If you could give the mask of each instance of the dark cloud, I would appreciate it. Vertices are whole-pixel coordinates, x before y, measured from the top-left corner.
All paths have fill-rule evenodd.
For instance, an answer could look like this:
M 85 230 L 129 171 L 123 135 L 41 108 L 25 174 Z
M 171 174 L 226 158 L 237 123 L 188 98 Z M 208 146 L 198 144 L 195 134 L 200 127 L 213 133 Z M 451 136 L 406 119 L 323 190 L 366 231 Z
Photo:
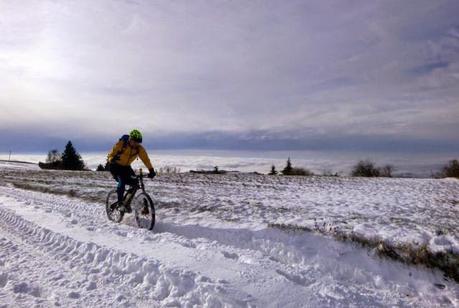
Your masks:
M 433 70 L 441 68 L 447 68 L 449 64 L 448 62 L 436 62 L 434 63 L 430 63 L 415 67 L 408 70 L 408 73 L 412 75 L 424 75 L 432 73 Z
M 282 150 L 286 151 L 305 150 L 355 151 L 388 152 L 400 152 L 404 153 L 415 152 L 434 153 L 451 152 L 459 152 L 459 140 L 443 139 L 416 139 L 409 137 L 385 135 L 350 134 L 338 133 L 331 135 L 299 135 L 298 131 L 275 132 L 271 131 L 252 131 L 241 134 L 215 131 L 211 132 L 191 133 L 179 133 L 160 135 L 145 134 L 144 139 L 144 145 L 149 148 L 158 150 L 185 149 L 234 150 L 275 151 Z M 22 132 L 18 133 L 8 134 L 0 140 L 0 153 L 5 153 L 11 150 L 18 152 L 44 152 L 54 148 L 62 150 L 68 140 L 71 140 L 80 151 L 108 151 L 124 132 L 120 132 L 119 136 L 109 138 L 102 136 L 85 136 L 68 134 L 67 138 L 51 138 L 44 134 L 33 132 Z

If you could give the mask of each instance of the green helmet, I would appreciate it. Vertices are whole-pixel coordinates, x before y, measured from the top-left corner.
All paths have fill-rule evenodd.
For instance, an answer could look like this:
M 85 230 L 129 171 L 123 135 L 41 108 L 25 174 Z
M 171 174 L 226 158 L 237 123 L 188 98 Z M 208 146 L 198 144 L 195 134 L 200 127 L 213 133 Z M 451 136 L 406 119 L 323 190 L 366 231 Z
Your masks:
M 130 133 L 129 135 L 131 139 L 137 142 L 141 143 L 142 141 L 142 135 L 140 131 L 136 129 L 133 129 Z

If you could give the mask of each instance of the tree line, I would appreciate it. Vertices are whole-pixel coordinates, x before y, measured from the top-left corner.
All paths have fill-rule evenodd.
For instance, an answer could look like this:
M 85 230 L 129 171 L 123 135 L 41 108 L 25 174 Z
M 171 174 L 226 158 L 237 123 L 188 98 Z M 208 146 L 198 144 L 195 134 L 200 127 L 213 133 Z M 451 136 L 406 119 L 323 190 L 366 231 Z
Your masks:
M 391 164 L 378 167 L 375 163 L 369 160 L 359 160 L 353 167 L 351 171 L 351 176 L 356 177 L 392 177 L 395 169 Z M 432 177 L 439 178 L 452 177 L 459 178 L 459 161 L 455 159 L 450 161 L 444 166 L 440 172 L 432 175 Z M 288 176 L 311 176 L 315 174 L 307 169 L 303 168 L 293 167 L 289 156 L 286 165 L 280 174 Z M 274 165 L 272 165 L 269 175 L 275 175 L 279 174 Z M 338 176 L 338 173 L 327 172 L 323 175 L 332 176 Z
M 39 162 L 39 168 L 44 169 L 71 170 L 88 170 L 81 156 L 74 147 L 71 141 L 68 141 L 62 154 L 57 149 L 49 150 L 45 164 L 44 162 Z M 369 160 L 361 160 L 352 167 L 351 176 L 358 177 L 392 177 L 395 168 L 391 165 L 386 165 L 378 167 L 375 163 Z M 459 178 L 459 162 L 457 159 L 453 159 L 444 166 L 441 171 L 435 174 L 431 176 L 437 178 L 452 177 Z M 293 167 L 290 157 L 287 160 L 286 165 L 280 173 L 281 174 L 287 176 L 311 176 L 315 173 L 305 168 Z M 274 165 L 272 165 L 269 175 L 275 175 L 279 174 Z M 104 171 L 108 170 L 108 165 L 103 166 L 101 163 L 96 170 L 99 171 Z M 333 174 L 328 172 L 323 175 L 332 176 L 338 176 L 338 173 Z M 218 172 L 218 167 L 215 167 Z

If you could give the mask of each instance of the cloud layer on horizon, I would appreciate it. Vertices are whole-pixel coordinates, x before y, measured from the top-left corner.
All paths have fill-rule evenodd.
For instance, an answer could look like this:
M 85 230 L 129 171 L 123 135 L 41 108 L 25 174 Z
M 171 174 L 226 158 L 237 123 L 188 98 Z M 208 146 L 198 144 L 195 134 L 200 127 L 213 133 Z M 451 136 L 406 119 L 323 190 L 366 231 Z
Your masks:
M 0 1 L 0 122 L 1 134 L 53 140 L 72 139 L 110 139 L 136 126 L 155 141 L 182 134 L 188 138 L 170 138 L 178 143 L 172 146 L 203 147 L 203 136 L 231 136 L 230 140 L 251 140 L 261 148 L 276 148 L 281 144 L 313 147 L 358 137 L 369 146 L 378 140 L 399 140 L 401 145 L 406 142 L 437 143 L 453 148 L 459 141 L 459 26 L 457 19 L 459 1 L 332 1 L 311 3 L 303 1 L 154 2 L 146 1 L 87 1 L 69 2 L 39 1 L 24 3 Z M 214 139 L 214 147 L 223 147 L 225 140 Z

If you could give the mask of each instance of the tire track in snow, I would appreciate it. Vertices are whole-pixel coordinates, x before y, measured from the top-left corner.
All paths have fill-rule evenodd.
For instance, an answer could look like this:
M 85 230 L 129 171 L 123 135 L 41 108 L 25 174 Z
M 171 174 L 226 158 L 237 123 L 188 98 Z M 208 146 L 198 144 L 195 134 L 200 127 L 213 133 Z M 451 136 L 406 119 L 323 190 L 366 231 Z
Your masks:
M 60 298 L 69 297 L 63 301 L 78 305 L 91 303 L 91 297 L 101 298 L 96 304 L 100 305 L 123 304 L 135 304 L 129 302 L 129 298 L 141 299 L 147 303 L 166 305 L 205 305 L 234 304 L 243 306 L 244 302 L 231 300 L 224 294 L 223 289 L 220 285 L 212 282 L 209 278 L 187 271 L 166 268 L 157 261 L 103 247 L 90 242 L 84 243 L 40 227 L 19 217 L 10 211 L 0 208 L 0 214 L 2 234 L 6 234 L 15 239 L 12 243 L 20 242 L 21 252 L 29 258 L 21 258 L 25 264 L 29 260 L 33 260 L 31 265 L 24 271 L 28 274 L 36 273 L 37 269 L 58 267 L 63 269 L 59 273 L 59 279 L 64 281 L 64 290 L 75 289 L 65 296 L 59 295 Z M 96 296 L 91 291 L 101 289 L 105 296 Z M 46 287 L 49 291 L 57 286 L 50 281 Z M 41 257 L 36 254 L 32 255 L 26 251 L 40 251 Z M 76 278 L 80 278 L 72 282 L 76 286 L 71 286 L 70 282 Z M 27 282 L 22 289 L 27 290 Z M 26 280 L 32 277 L 19 277 Z M 39 281 L 47 280 L 40 277 Z M 51 274 L 56 271 L 47 271 Z
M 153 233 L 138 229 L 131 216 L 127 214 L 127 219 L 120 225 L 114 224 L 108 221 L 103 208 L 98 204 L 81 203 L 81 201 L 65 197 L 14 189 L 9 191 L 9 195 L 20 200 L 27 199 L 26 204 L 36 207 L 37 209 L 42 208 L 47 212 L 62 216 L 63 221 L 67 221 L 69 225 L 73 224 L 83 224 L 92 231 L 96 228 L 103 229 L 108 228 L 110 232 L 126 237 L 130 234 L 135 238 L 141 238 L 146 236 L 149 241 L 156 242 L 161 239 L 158 235 L 166 236 L 175 235 L 177 236 L 173 239 L 185 247 L 195 248 L 204 242 L 209 243 L 219 243 L 214 249 L 219 250 L 225 257 L 236 260 L 241 256 L 255 254 L 257 258 L 264 257 L 270 260 L 291 266 L 299 266 L 304 263 L 303 252 L 298 250 L 298 246 L 287 244 L 293 240 L 291 234 L 272 229 L 264 229 L 257 231 L 235 228 L 218 228 L 202 227 L 198 225 L 182 225 L 158 223 Z M 120 230 L 126 223 L 134 227 Z M 302 245 L 307 245 L 308 238 L 306 235 Z M 236 254 L 225 250 L 238 250 Z M 78 212 L 78 218 L 73 214 Z
M 295 236 L 273 229 L 264 229 L 257 231 L 233 228 L 222 229 L 203 227 L 196 225 L 187 225 L 165 224 L 159 223 L 155 228 L 157 235 L 145 236 L 153 244 L 158 244 L 165 237 L 185 247 L 196 248 L 203 250 L 212 250 L 228 259 L 241 263 L 252 264 L 268 263 L 272 267 L 281 267 L 280 272 L 286 271 L 290 268 L 302 268 L 306 273 L 311 266 L 304 261 L 306 255 L 310 260 L 312 255 L 317 254 L 317 249 L 309 244 L 310 239 L 309 235 Z M 22 199 L 29 197 L 27 204 L 37 207 L 45 207 L 45 211 L 63 215 L 63 219 L 68 221 L 70 226 L 72 222 L 83 223 L 105 229 L 107 227 L 113 233 L 125 238 L 129 235 L 133 235 L 132 238 L 141 238 L 150 233 L 138 229 L 133 221 L 134 228 L 119 230 L 119 225 L 108 222 L 100 206 L 82 203 L 65 197 L 33 192 L 33 193 L 15 189 L 10 196 Z M 73 212 L 79 212 L 77 219 L 70 213 L 69 208 L 73 208 Z M 297 249 L 303 246 L 303 250 Z
M 399 277 L 405 286 L 401 286 L 394 282 L 390 272 L 386 275 L 372 269 L 378 266 L 378 262 L 367 256 L 368 251 L 312 235 L 298 236 L 275 230 L 222 229 L 218 228 L 194 226 L 184 226 L 159 223 L 156 234 L 139 229 L 107 222 L 101 206 L 96 204 L 85 204 L 65 197 L 22 191 L 23 190 L 1 188 L 2 193 L 28 204 L 33 213 L 61 219 L 69 225 L 68 230 L 82 231 L 77 227 L 85 228 L 91 233 L 100 233 L 105 236 L 116 233 L 118 237 L 129 241 L 134 245 L 147 242 L 151 245 L 171 248 L 178 245 L 184 248 L 176 250 L 184 254 L 180 260 L 186 262 L 188 257 L 197 256 L 202 259 L 190 259 L 198 265 L 189 263 L 184 265 L 185 268 L 193 268 L 194 274 L 201 271 L 194 268 L 200 264 L 210 268 L 200 268 L 205 272 L 210 270 L 212 265 L 240 269 L 250 268 L 255 269 L 239 273 L 239 281 L 235 281 L 238 275 L 234 275 L 229 280 L 231 286 L 237 286 L 239 290 L 250 290 L 252 294 L 257 295 L 255 303 L 275 303 L 276 295 L 264 300 L 257 297 L 275 289 L 280 285 L 293 290 L 291 304 L 305 302 L 311 304 L 324 305 L 362 303 L 361 294 L 366 294 L 370 305 L 388 304 L 401 305 L 436 303 L 427 296 L 419 293 L 419 289 L 413 281 L 425 279 L 427 275 L 424 271 L 406 267 L 399 264 L 391 265 L 390 270 L 396 269 L 400 273 Z M 113 243 L 107 249 L 117 251 L 122 254 L 131 254 L 121 251 L 126 248 Z M 226 292 L 231 291 L 230 287 L 223 282 L 215 284 Z M 266 290 L 257 289 L 263 285 L 254 283 L 258 280 L 266 279 Z M 206 263 L 213 259 L 218 259 L 218 255 L 227 260 L 211 264 Z M 161 252 L 155 250 L 142 257 L 147 259 Z M 240 298 L 241 293 L 229 295 L 230 299 Z M 410 272 L 412 278 L 406 279 L 401 276 Z M 454 300 L 454 288 L 447 295 Z M 237 305 L 244 305 L 250 302 L 245 301 Z M 71 224 L 72 219 L 76 219 L 76 224 Z M 164 256 L 163 260 L 173 256 Z M 167 268 L 175 268 L 169 264 Z M 259 271 L 269 272 L 264 274 Z M 101 248 L 105 246 L 95 245 Z
M 258 277 L 263 281 L 270 280 L 271 287 L 278 289 L 285 289 L 285 283 L 281 276 L 272 271 L 274 277 L 270 277 L 270 273 L 265 270 L 270 267 L 266 262 L 272 263 L 277 261 L 273 259 L 262 260 L 258 251 L 245 250 L 244 252 L 232 255 L 238 257 L 227 258 L 226 248 L 232 251 L 238 248 L 228 246 L 206 238 L 189 239 L 173 233 L 165 232 L 156 235 L 139 229 L 108 222 L 105 215 L 100 215 L 103 208 L 99 205 L 91 205 L 80 203 L 66 197 L 49 195 L 41 193 L 24 191 L 16 189 L 4 189 L 4 194 L 21 201 L 33 210 L 34 216 L 41 211 L 56 217 L 62 215 L 61 220 L 77 233 L 83 230 L 76 230 L 77 224 L 84 223 L 88 230 L 88 225 L 97 226 L 97 231 L 102 230 L 107 233 L 115 234 L 125 240 L 134 241 L 138 238 L 148 241 L 150 245 L 164 245 L 164 241 L 172 245 L 178 245 L 191 249 L 198 258 L 186 254 L 181 258 L 190 265 L 196 266 L 200 272 L 211 270 L 212 265 L 229 268 L 216 270 L 227 273 L 222 280 L 228 293 L 227 283 L 233 280 L 225 276 L 229 275 L 238 279 L 242 278 L 244 284 L 263 294 L 270 292 L 262 289 L 262 282 L 258 282 Z M 251 297 L 243 292 L 237 296 L 242 299 L 239 304 L 252 301 Z M 226 233 L 226 230 L 213 229 L 208 232 Z M 72 208 L 72 213 L 78 213 L 78 218 L 69 213 L 68 208 Z M 304 293 L 304 289 L 296 288 L 296 294 Z M 207 260 L 212 261 L 216 255 L 218 260 L 208 264 Z M 209 256 L 202 258 L 205 252 Z M 225 263 L 223 259 L 229 260 L 224 264 L 218 263 Z M 79 217 L 80 213 L 85 218 Z M 116 247 L 113 243 L 109 245 Z M 73 219 L 76 223 L 72 224 Z
M 155 244 L 167 237 L 185 247 L 212 249 L 219 251 L 227 258 L 237 260 L 241 257 L 241 260 L 250 258 L 259 259 L 265 258 L 270 261 L 279 263 L 279 266 L 299 267 L 303 265 L 308 266 L 305 262 L 305 256 L 317 255 L 317 248 L 311 245 L 311 236 L 307 234 L 299 236 L 290 234 L 271 228 L 254 231 L 242 228 L 222 228 L 204 227 L 197 225 L 179 225 L 170 223 L 164 224 L 160 222 L 155 227 L 154 233 L 144 231 L 137 228 L 129 214 L 121 225 L 110 223 L 105 216 L 104 208 L 97 204 L 83 203 L 79 200 L 48 194 L 13 189 L 5 192 L 5 194 L 23 201 L 28 205 L 34 206 L 37 210 L 41 208 L 54 215 L 63 215 L 62 220 L 67 222 L 71 227 L 72 223 L 82 224 L 92 231 L 96 228 L 101 229 L 107 229 L 111 232 L 125 238 L 129 235 L 133 238 L 145 238 Z M 131 224 L 135 228 L 124 228 L 126 223 Z M 175 238 L 169 238 L 172 234 Z M 77 217 L 73 213 L 78 213 Z M 317 238 L 314 234 L 312 238 Z

